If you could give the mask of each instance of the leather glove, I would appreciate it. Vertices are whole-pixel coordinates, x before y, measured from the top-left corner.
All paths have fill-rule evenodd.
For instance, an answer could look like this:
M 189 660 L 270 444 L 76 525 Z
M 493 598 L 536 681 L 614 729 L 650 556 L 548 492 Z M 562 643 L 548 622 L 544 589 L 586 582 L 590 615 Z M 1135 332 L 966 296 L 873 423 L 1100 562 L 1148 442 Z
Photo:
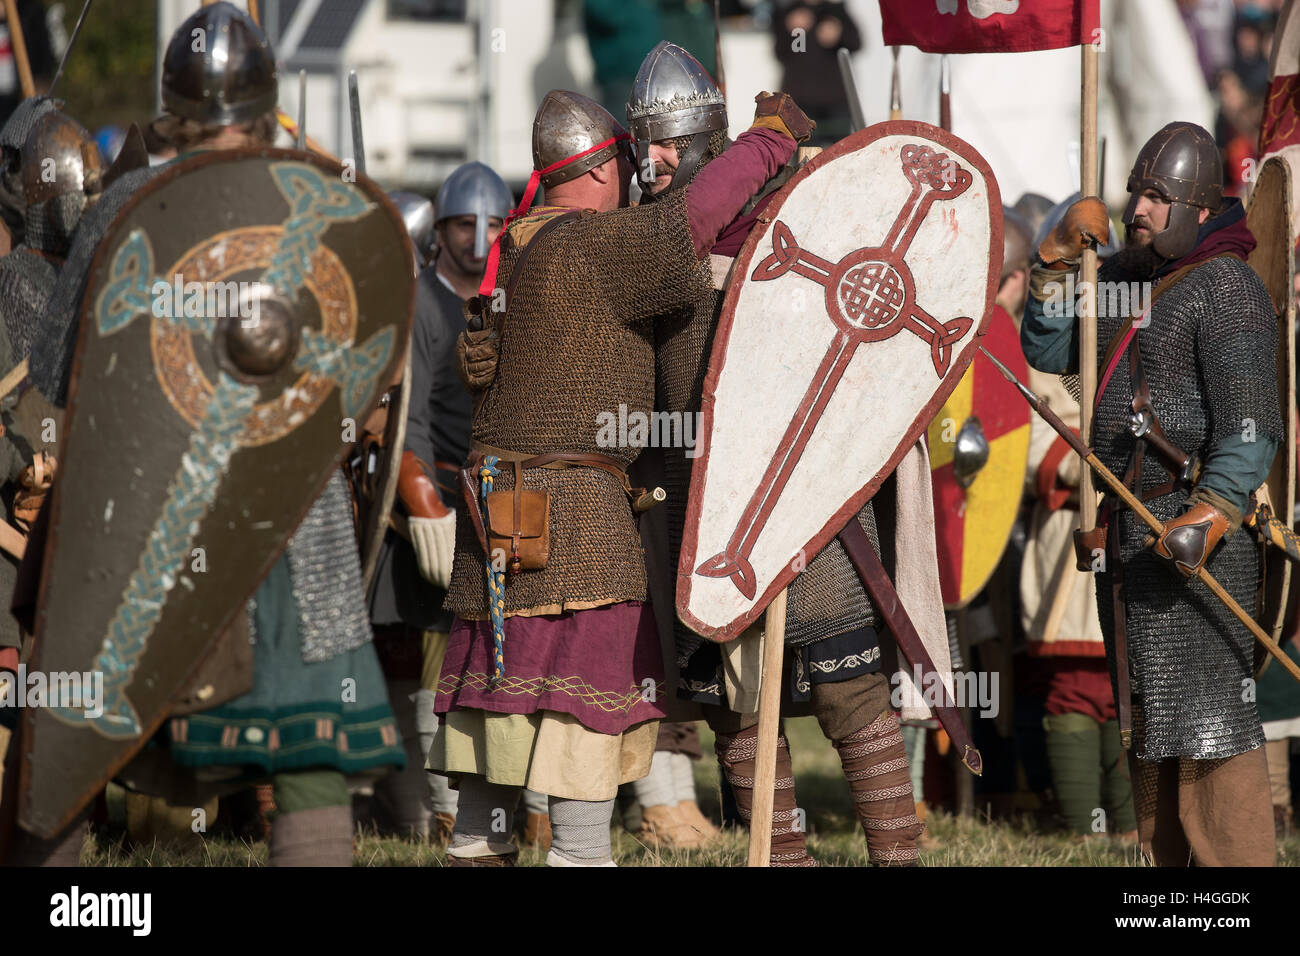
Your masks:
M 415 551 L 420 572 L 425 579 L 436 586 L 445 589 L 449 586 L 455 550 L 455 511 L 449 511 L 445 516 L 436 518 L 409 517 L 408 522 L 411 542 Z
M 1086 243 L 1104 244 L 1109 237 L 1109 220 L 1104 202 L 1095 197 L 1085 197 L 1072 204 L 1053 230 L 1038 247 L 1037 253 L 1043 263 L 1059 270 L 1069 269 L 1069 262 L 1079 260 Z
M 1158 538 L 1148 535 L 1144 543 L 1160 557 L 1173 561 L 1178 570 L 1186 576 L 1191 577 L 1203 566 L 1216 545 L 1229 529 L 1229 519 L 1225 514 L 1206 502 L 1197 502 L 1182 515 L 1167 522 L 1163 532 Z
M 457 342 L 457 370 L 463 384 L 471 391 L 482 391 L 488 387 L 495 376 L 499 355 L 499 346 L 495 329 L 484 329 L 477 331 L 466 330 L 459 335 Z
M 787 93 L 770 93 L 765 91 L 756 95 L 755 100 L 756 104 L 755 117 L 751 128 L 763 128 L 770 129 L 787 136 L 798 142 L 806 142 L 816 128 L 816 123 L 805 114 Z

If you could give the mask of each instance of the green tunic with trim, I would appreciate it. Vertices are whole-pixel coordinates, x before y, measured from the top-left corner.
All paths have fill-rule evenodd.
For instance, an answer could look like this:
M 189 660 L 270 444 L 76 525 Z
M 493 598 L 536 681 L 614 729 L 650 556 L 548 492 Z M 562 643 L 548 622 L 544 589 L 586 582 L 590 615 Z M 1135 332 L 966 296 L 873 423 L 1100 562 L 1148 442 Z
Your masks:
M 248 693 L 210 710 L 168 720 L 167 728 L 173 760 L 184 767 L 243 766 L 250 777 L 311 768 L 336 769 L 345 774 L 404 767 L 405 757 L 373 644 L 368 643 L 324 661 L 309 664 L 302 659 L 298 604 L 294 597 L 288 559 L 282 555 L 255 594 L 251 618 L 254 641 L 254 685 Z

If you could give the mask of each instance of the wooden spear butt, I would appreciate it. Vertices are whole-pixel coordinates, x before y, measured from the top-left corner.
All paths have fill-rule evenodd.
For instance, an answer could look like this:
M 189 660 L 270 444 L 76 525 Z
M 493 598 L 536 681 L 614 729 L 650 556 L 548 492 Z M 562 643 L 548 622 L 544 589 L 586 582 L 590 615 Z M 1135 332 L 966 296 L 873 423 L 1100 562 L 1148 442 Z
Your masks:
M 768 606 L 765 619 L 762 670 L 759 704 L 759 719 L 754 787 L 753 791 L 748 862 L 748 867 L 766 867 L 770 865 L 777 748 L 780 720 L 780 706 L 787 599 L 787 591 L 783 589 Z
M 21 86 L 24 98 L 29 98 L 35 95 L 35 88 L 21 23 L 18 13 L 16 0 L 4 0 L 6 15 Z
M 1083 252 L 1080 275 L 1081 295 L 1079 315 L 1080 328 L 1081 434 L 1085 442 L 1090 438 L 1093 407 L 1097 386 L 1097 349 L 1096 300 L 1097 258 L 1095 249 L 1088 245 Z M 1081 45 L 1081 136 L 1080 141 L 1081 197 L 1096 196 L 1099 188 L 1097 155 L 1098 50 L 1094 43 L 1086 42 Z M 1084 470 L 1080 484 L 1080 527 L 1086 530 L 1095 528 L 1097 505 L 1092 474 Z

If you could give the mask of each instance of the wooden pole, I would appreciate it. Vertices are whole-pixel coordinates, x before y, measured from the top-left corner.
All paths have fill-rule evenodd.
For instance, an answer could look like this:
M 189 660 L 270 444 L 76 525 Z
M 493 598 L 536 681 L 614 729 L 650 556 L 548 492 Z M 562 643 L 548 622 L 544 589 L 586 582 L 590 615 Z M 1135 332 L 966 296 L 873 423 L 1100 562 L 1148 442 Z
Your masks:
M 1075 576 L 1079 573 L 1074 564 L 1074 555 L 1072 550 L 1068 550 L 1063 553 L 1060 572 L 1055 576 L 1055 586 L 1049 612 L 1044 624 L 1042 642 L 1045 646 L 1054 642 L 1059 632 L 1077 581 Z
M 722 52 L 719 0 L 714 0 L 713 7 L 714 40 L 715 58 L 715 79 L 719 90 L 725 101 L 726 91 L 726 83 Z
M 950 94 L 951 88 L 949 55 L 944 54 L 941 58 L 939 107 L 940 128 L 948 132 L 952 131 Z
M 962 756 L 954 745 L 951 752 L 956 783 L 957 810 L 960 817 L 969 818 L 974 815 L 975 800 L 972 774 L 961 772 Z M 964 607 L 955 612 L 955 630 L 959 655 L 961 659 L 963 672 L 973 669 L 969 639 L 968 608 Z M 962 722 L 969 734 L 972 725 L 970 707 L 963 705 L 958 707 Z
M 767 607 L 765 621 L 755 776 L 752 801 L 748 867 L 766 867 L 770 865 L 777 746 L 780 721 L 780 707 L 787 598 L 787 592 L 784 588 Z
M 29 98 L 36 94 L 21 23 L 18 14 L 16 0 L 4 0 L 7 21 L 16 63 L 24 98 Z
M 1097 386 L 1097 340 L 1096 307 L 1097 256 L 1095 248 L 1088 246 L 1083 250 L 1079 289 L 1080 354 L 1079 367 L 1081 386 L 1081 433 L 1086 444 L 1091 444 L 1091 425 Z M 1097 119 L 1098 51 L 1096 43 L 1086 42 L 1081 47 L 1082 66 L 1080 163 L 1081 169 L 1081 196 L 1086 197 L 1098 195 L 1098 136 Z M 1089 530 L 1096 526 L 1097 499 L 1092 472 L 1083 468 L 1080 485 L 1080 529 Z
M 0 399 L 6 397 L 17 388 L 28 375 L 29 367 L 29 359 L 24 359 L 0 380 Z
M 299 87 L 298 114 L 296 138 L 296 148 L 300 150 L 306 149 L 306 135 L 305 131 L 306 113 L 306 101 L 307 73 L 305 69 L 299 69 Z
M 900 49 L 897 45 L 891 48 L 893 62 L 891 80 L 891 103 L 889 117 L 890 121 L 903 120 L 903 115 L 901 104 L 901 89 L 899 69 L 899 61 Z

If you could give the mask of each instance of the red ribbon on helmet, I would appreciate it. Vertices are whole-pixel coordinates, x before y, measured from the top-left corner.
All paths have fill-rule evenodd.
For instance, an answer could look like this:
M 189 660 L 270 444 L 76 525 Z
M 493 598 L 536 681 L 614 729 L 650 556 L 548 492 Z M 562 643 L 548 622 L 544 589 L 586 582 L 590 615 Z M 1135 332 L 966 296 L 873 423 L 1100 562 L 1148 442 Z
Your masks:
M 630 133 L 624 133 L 610 138 L 576 154 L 560 160 L 540 170 L 533 170 L 519 205 L 509 213 L 500 232 L 490 248 L 482 282 L 478 293 L 482 296 L 490 296 L 495 287 L 499 263 L 501 239 L 512 222 L 529 211 L 540 183 L 541 177 L 589 155 L 621 141 L 630 140 Z

